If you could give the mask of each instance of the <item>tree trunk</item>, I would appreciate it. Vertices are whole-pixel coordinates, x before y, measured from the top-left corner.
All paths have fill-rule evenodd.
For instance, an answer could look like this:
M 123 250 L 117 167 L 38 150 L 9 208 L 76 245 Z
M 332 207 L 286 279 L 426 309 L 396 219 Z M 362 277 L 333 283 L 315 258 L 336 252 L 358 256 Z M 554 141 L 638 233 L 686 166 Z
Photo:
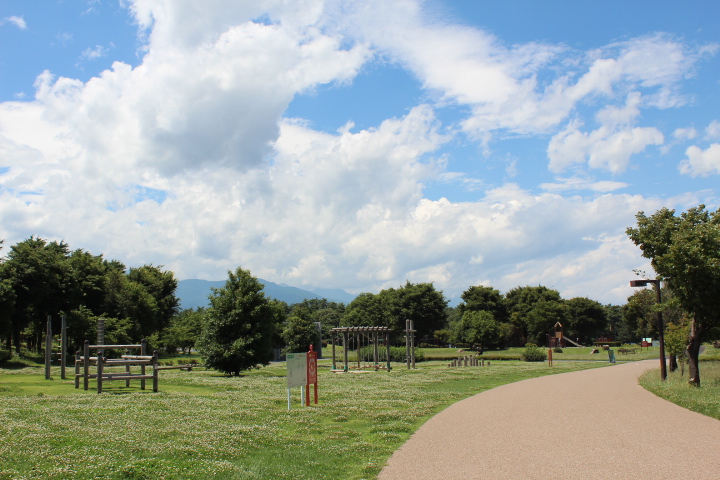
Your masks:
M 16 352 L 19 356 L 21 348 L 21 347 L 19 326 L 15 325 L 13 327 L 13 341 L 15 346 Z
M 669 364 L 669 368 L 670 372 L 675 372 L 678 368 L 677 356 L 675 355 L 670 355 L 669 357 L 670 361 Z
M 701 344 L 702 324 L 698 321 L 697 317 L 694 317 L 691 323 L 691 327 L 689 339 L 689 344 L 687 348 L 689 379 L 689 384 L 692 386 L 700 387 L 699 354 Z

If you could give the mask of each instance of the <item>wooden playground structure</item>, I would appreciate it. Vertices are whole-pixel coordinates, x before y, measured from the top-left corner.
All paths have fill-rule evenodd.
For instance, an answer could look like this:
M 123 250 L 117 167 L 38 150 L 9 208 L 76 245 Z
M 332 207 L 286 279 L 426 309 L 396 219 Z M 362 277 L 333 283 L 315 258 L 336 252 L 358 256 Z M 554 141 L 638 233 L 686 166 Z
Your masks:
M 360 326 L 356 327 L 339 327 L 331 329 L 332 357 L 332 372 L 347 372 L 351 370 L 376 370 L 384 369 L 391 372 L 391 345 L 390 341 L 391 327 L 377 327 Z M 408 369 L 415 368 L 415 335 L 416 331 L 412 320 L 406 320 L 405 338 L 406 342 L 406 360 Z M 342 339 L 343 353 L 343 368 L 339 370 L 336 360 L 336 346 L 340 338 Z M 351 365 L 349 358 L 349 350 L 355 349 L 357 365 Z M 386 352 L 386 361 L 384 365 L 380 363 L 380 355 L 381 343 Z M 363 354 L 362 349 L 368 347 L 372 347 L 372 358 Z
M 89 379 L 95 379 L 97 383 L 97 393 L 103 393 L 103 381 L 124 380 L 126 387 L 130 386 L 130 380 L 139 380 L 141 390 L 145 390 L 147 380 L 152 380 L 154 393 L 158 391 L 158 354 L 155 350 L 152 355 L 146 355 L 146 343 L 144 339 L 139 345 L 91 345 L 85 340 L 83 356 L 77 351 L 75 359 L 75 388 L 79 388 L 79 382 L 82 377 L 84 390 L 89 390 Z M 140 355 L 121 355 L 120 359 L 107 358 L 103 355 L 105 349 L 123 349 L 127 350 L 140 349 Z M 123 366 L 125 372 L 109 371 L 105 368 Z M 140 367 L 140 372 L 132 372 L 131 367 Z M 90 350 L 97 350 L 97 356 L 90 356 Z M 96 368 L 94 373 L 89 370 L 91 366 Z M 147 367 L 152 367 L 152 373 L 147 372 Z M 80 372 L 82 366 L 82 374 Z

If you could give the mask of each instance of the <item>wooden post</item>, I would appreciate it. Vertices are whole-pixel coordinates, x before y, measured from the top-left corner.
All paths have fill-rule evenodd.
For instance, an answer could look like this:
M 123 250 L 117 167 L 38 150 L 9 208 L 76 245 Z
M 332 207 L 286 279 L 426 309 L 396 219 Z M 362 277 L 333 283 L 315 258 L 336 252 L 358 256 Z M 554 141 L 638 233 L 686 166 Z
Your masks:
M 157 350 L 153 350 L 153 392 L 157 392 L 158 390 L 158 354 Z
M 373 350 L 374 364 L 376 368 L 378 367 L 379 363 L 379 347 L 378 343 L 379 337 L 377 330 L 372 334 L 373 342 Z
M 344 371 L 348 373 L 349 367 L 348 349 L 349 345 L 349 335 L 348 331 L 344 331 L 343 334 L 344 359 Z
M 45 348 L 45 380 L 50 379 L 50 372 L 52 349 L 52 330 L 51 315 L 47 315 L 47 320 Z
M 79 380 L 80 366 L 81 358 L 80 351 L 76 351 L 75 358 L 75 367 L 74 371 L 75 375 L 75 388 L 79 388 Z
M 98 394 L 102 393 L 103 373 L 103 364 L 105 359 L 98 351 L 97 362 L 97 392 Z
M 89 384 L 88 386 L 89 380 L 89 358 L 90 352 L 89 345 L 89 341 L 85 339 L 84 346 L 83 371 L 84 379 L 84 390 L 88 390 Z
M 67 341 L 67 331 L 66 316 L 62 314 L 61 319 L 61 379 L 66 379 L 66 371 Z
M 336 335 L 333 331 L 331 334 L 332 352 L 332 369 L 336 371 L 336 344 L 335 346 L 336 339 Z
M 141 355 L 144 356 L 146 355 L 146 340 L 142 338 L 141 343 Z M 141 364 L 141 375 L 144 377 L 146 374 L 146 369 L 145 364 Z M 144 378 L 141 378 L 141 390 L 145 390 L 146 383 Z
M 385 339 L 387 352 L 387 371 L 390 372 L 392 367 L 391 366 L 391 352 L 390 337 L 390 333 L 388 330 L 385 335 Z

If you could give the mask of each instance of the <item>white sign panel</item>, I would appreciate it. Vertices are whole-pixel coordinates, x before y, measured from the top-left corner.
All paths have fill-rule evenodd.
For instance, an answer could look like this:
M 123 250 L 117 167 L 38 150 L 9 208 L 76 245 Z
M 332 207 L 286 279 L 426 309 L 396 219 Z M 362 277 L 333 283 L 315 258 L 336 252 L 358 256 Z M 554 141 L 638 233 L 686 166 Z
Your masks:
M 287 363 L 287 374 L 288 388 L 292 388 L 307 385 L 307 353 L 294 353 L 286 355 Z

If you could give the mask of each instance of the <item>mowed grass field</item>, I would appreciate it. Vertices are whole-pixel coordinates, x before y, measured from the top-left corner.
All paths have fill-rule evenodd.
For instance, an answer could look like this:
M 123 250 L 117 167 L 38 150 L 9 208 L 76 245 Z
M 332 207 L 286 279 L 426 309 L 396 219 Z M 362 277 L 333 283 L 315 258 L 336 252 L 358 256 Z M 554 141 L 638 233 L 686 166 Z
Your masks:
M 104 384 L 107 392 L 99 395 L 93 390 L 74 389 L 72 378 L 61 380 L 58 366 L 52 369 L 52 380 L 45 380 L 43 367 L 0 369 L 0 479 L 83 479 L 87 478 L 140 479 L 374 479 L 390 455 L 427 419 L 456 401 L 500 385 L 534 377 L 608 365 L 603 362 L 559 362 L 550 368 L 547 363 L 495 362 L 485 367 L 448 368 L 445 361 L 424 362 L 415 370 L 407 370 L 404 364 L 395 364 L 392 372 L 331 373 L 329 360 L 323 360 L 319 369 L 320 405 L 300 406 L 300 388 L 292 389 L 292 410 L 287 407 L 286 369 L 283 362 L 250 372 L 239 378 L 224 377 L 219 372 L 196 369 L 191 372 L 168 370 L 160 372 L 159 393 L 139 390 L 137 382 L 127 389 L 122 381 Z

